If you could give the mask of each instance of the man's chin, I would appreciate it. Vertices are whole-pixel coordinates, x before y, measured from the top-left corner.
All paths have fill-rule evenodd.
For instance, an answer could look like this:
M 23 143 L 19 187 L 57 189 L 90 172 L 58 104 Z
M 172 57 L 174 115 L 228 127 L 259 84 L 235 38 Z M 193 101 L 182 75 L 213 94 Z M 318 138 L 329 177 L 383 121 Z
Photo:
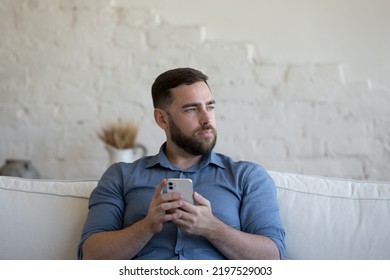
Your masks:
M 214 146 L 216 141 L 215 142 L 215 137 L 210 137 L 204 138 L 203 136 L 203 138 L 199 140 L 199 144 L 200 142 L 204 148 L 211 148 L 211 150 Z
M 203 149 L 205 152 L 203 153 L 207 153 L 214 149 L 216 143 L 216 139 L 214 137 L 210 137 L 212 138 L 207 139 L 204 141 L 203 142 Z

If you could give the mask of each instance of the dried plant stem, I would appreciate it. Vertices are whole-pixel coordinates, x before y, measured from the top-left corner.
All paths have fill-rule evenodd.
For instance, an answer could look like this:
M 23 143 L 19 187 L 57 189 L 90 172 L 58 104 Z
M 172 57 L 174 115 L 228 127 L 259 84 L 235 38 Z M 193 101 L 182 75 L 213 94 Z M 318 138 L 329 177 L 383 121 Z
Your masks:
M 138 125 L 131 121 L 123 121 L 119 118 L 118 121 L 107 126 L 98 134 L 99 138 L 104 142 L 118 149 L 122 149 L 133 148 L 135 144 L 135 140 L 138 130 Z

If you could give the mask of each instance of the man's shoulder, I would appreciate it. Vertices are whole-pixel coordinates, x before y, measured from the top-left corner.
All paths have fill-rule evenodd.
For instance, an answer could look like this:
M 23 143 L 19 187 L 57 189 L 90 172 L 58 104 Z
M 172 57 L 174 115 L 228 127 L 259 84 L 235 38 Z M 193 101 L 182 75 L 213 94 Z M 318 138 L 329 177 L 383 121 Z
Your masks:
M 224 163 L 225 172 L 230 173 L 233 177 L 237 178 L 243 182 L 247 182 L 251 184 L 256 184 L 258 183 L 262 185 L 267 185 L 271 186 L 274 184 L 272 178 L 265 168 L 261 165 L 253 161 L 245 160 L 236 160 L 229 156 L 219 153 L 215 153 L 215 156 L 219 158 L 220 161 Z
M 260 164 L 253 161 L 246 160 L 240 159 L 235 159 L 230 156 L 227 155 L 222 153 L 214 152 L 214 156 L 227 168 L 230 167 L 230 168 L 239 169 L 255 169 L 263 172 L 267 172 L 265 170 Z
M 145 156 L 130 162 L 117 162 L 111 165 L 108 170 L 113 170 L 113 172 L 119 172 L 123 174 L 125 174 L 133 172 L 138 169 L 144 169 L 149 166 L 154 164 L 154 156 Z

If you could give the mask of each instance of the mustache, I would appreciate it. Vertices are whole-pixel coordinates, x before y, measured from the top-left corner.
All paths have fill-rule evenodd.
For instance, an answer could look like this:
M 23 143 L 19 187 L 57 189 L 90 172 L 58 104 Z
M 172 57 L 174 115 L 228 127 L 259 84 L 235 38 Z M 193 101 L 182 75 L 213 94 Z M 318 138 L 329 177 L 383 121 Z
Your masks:
M 195 133 L 200 132 L 206 130 L 210 130 L 215 134 L 216 134 L 216 130 L 212 125 L 208 124 L 207 125 L 203 125 L 196 129 Z

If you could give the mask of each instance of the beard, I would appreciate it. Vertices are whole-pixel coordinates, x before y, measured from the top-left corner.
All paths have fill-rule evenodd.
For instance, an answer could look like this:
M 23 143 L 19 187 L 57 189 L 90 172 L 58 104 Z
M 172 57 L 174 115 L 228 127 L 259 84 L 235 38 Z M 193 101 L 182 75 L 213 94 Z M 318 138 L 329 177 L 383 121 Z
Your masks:
M 169 125 L 170 129 L 171 139 L 178 147 L 182 149 L 186 152 L 193 155 L 203 155 L 211 151 L 215 147 L 217 138 L 217 134 L 216 130 L 213 126 L 208 124 L 201 126 L 195 130 L 191 136 L 187 136 L 182 133 L 180 129 L 169 115 Z M 205 138 L 202 140 L 197 140 L 197 133 L 204 130 L 212 130 L 214 137 Z

